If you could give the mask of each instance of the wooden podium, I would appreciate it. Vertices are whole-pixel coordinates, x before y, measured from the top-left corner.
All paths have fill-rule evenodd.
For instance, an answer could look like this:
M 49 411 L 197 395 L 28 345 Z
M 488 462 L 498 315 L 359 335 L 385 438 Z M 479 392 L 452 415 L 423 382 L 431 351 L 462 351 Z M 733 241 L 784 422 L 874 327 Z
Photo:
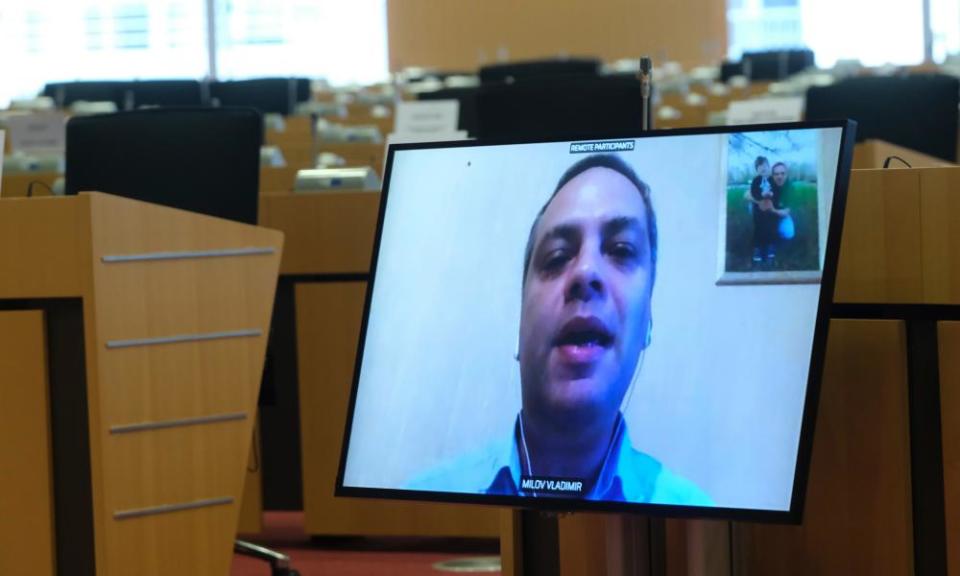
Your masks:
M 504 576 L 552 574 L 565 576 L 700 575 L 735 576 L 837 574 L 960 576 L 960 208 L 960 167 L 886 170 L 855 170 L 851 176 L 831 322 L 803 522 L 799 527 L 738 522 L 651 520 L 641 516 L 580 514 L 564 517 L 543 529 L 543 519 L 512 511 L 502 511 L 501 547 Z M 543 535 L 553 544 L 544 551 Z
M 97 193 L 72 197 L 0 200 L 0 445 L 0 574 L 98 575 L 228 574 L 282 248 L 282 233 Z

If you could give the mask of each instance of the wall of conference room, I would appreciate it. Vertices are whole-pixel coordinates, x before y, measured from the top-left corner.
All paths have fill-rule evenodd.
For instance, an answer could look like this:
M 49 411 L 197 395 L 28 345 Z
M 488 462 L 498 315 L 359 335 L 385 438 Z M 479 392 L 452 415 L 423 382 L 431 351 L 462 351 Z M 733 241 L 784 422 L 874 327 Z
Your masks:
M 587 0 L 459 0 L 451 3 L 432 0 L 388 0 L 388 39 L 390 68 L 397 71 L 407 66 L 421 66 L 452 70 L 474 70 L 477 66 L 504 60 L 516 60 L 564 55 L 596 56 L 606 61 L 650 55 L 659 61 L 674 60 L 688 65 L 715 64 L 725 57 L 727 42 L 726 3 L 721 0 L 677 0 L 666 2 L 651 0 L 606 0 L 602 2 Z

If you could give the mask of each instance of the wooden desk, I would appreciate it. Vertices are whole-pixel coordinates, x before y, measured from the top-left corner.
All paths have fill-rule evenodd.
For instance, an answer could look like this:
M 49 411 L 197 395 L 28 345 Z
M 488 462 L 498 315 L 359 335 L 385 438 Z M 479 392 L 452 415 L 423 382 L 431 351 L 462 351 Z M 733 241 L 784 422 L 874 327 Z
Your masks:
M 63 174 L 56 172 L 20 172 L 18 173 L 4 173 L 0 185 L 0 198 L 14 198 L 26 196 L 31 183 L 36 183 L 33 188 L 33 196 L 48 196 L 52 195 L 52 188 L 57 178 L 62 177 Z
M 653 123 L 655 129 L 667 129 L 680 128 L 701 127 L 707 125 L 709 111 L 706 106 L 693 106 L 682 104 L 677 109 L 681 114 L 680 118 L 666 119 L 654 118 Z
M 384 143 L 337 143 L 317 142 L 317 152 L 332 152 L 344 158 L 347 166 L 368 166 L 374 169 L 382 179 L 386 147 Z
M 0 571 L 4 574 L 53 574 L 95 576 L 228 573 L 234 535 L 283 237 L 275 232 L 108 195 L 86 193 L 64 198 L 0 199 L 0 426 L 6 434 L 0 456 Z
M 0 574 L 32 574 L 47 576 L 55 574 L 56 559 L 52 494 L 53 482 L 53 460 L 50 453 L 49 404 L 47 381 L 46 341 L 43 312 L 38 310 L 0 312 L 0 383 L 0 422 L 0 433 L 5 440 L 0 446 L 0 484 L 3 490 L 0 501 Z
M 265 144 L 281 146 L 292 143 L 309 143 L 313 141 L 313 119 L 309 116 L 284 116 L 284 128 L 282 131 L 274 130 L 267 130 L 265 133 Z
M 895 158 L 891 159 L 889 167 L 898 169 L 911 167 L 916 168 L 945 167 L 953 166 L 956 164 L 881 140 L 870 139 L 858 144 L 855 147 L 853 162 L 853 169 L 872 169 L 883 168 L 883 164 L 888 158 L 896 156 L 909 164 L 908 166 Z
M 291 290 L 295 315 L 301 455 L 303 475 L 303 500 L 307 532 L 313 535 L 363 535 L 497 537 L 499 530 L 498 511 L 476 507 L 333 498 L 333 492 L 353 375 L 354 361 L 379 204 L 379 192 L 340 192 L 308 194 L 269 194 L 260 197 L 260 225 L 284 231 L 287 241 L 281 268 L 280 291 Z
M 376 117 L 372 115 L 372 106 L 361 104 L 347 104 L 347 116 L 336 121 L 346 125 L 372 125 L 377 126 L 381 134 L 384 138 L 394 131 L 394 107 L 388 106 L 390 113 L 387 117 Z
M 312 168 L 316 166 L 316 160 L 317 150 L 315 144 L 311 141 L 287 141 L 277 145 L 283 155 L 287 167 L 294 169 L 299 169 Z
M 290 193 L 293 191 L 297 173 L 302 168 L 294 166 L 276 167 L 264 167 L 260 167 L 260 178 L 259 189 L 261 194 L 276 193 Z

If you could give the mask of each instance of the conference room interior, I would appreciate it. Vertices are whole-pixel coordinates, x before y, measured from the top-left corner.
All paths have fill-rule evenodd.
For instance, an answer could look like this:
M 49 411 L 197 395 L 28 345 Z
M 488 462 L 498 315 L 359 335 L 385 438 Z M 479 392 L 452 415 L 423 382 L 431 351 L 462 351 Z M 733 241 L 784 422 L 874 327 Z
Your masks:
M 0 0 L 0 48 L 9 66 L 0 89 L 0 433 L 0 575 L 217 574 L 238 576 L 492 573 L 511 575 L 646 575 L 875 574 L 960 575 L 960 222 L 952 195 L 960 188 L 960 0 L 825 3 L 821 0 L 529 1 L 490 0 L 95 0 L 22 3 Z M 537 513 L 490 505 L 335 497 L 352 394 L 389 144 L 441 140 L 530 140 L 676 130 L 845 118 L 857 121 L 846 221 L 833 301 L 843 305 L 831 324 L 802 524 L 601 512 Z M 143 253 L 171 272 L 144 271 L 127 253 Z M 221 339 L 207 361 L 204 341 Z

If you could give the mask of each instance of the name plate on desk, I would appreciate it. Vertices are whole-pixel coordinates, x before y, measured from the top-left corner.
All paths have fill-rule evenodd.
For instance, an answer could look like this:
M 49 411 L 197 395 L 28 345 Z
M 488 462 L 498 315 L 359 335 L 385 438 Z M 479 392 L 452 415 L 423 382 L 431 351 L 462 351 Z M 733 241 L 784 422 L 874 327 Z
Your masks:
M 449 134 L 457 131 L 459 119 L 459 101 L 449 100 L 398 102 L 396 110 L 394 132 L 398 134 L 407 134 L 426 135 Z
M 65 149 L 65 141 L 66 127 L 64 114 L 57 112 L 44 112 L 33 114 L 20 114 L 8 116 L 5 122 L 10 133 L 11 151 L 29 153 L 63 153 Z
M 735 101 L 730 103 L 727 112 L 727 124 L 732 125 L 795 122 L 801 121 L 805 102 L 803 97 L 785 97 L 781 98 L 766 98 L 751 100 Z
M 325 168 L 301 170 L 297 173 L 294 189 L 295 193 L 350 190 L 357 191 L 380 191 L 380 180 L 375 171 L 370 167 L 352 167 L 350 168 Z

